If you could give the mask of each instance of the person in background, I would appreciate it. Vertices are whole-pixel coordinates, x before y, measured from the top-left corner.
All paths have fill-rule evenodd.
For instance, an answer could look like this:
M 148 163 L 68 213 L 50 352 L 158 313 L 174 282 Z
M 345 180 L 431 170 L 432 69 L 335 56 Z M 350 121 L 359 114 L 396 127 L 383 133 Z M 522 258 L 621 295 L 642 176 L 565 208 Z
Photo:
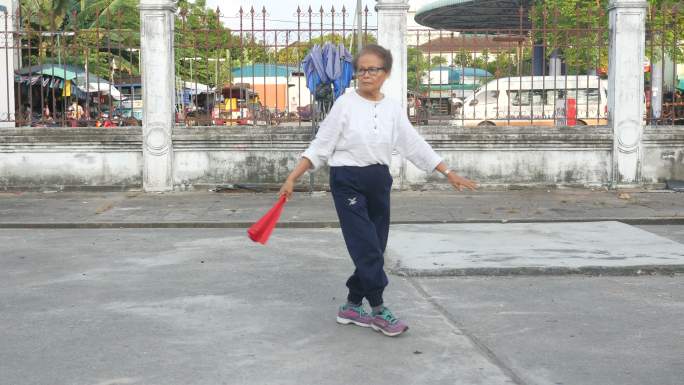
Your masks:
M 68 116 L 70 123 L 71 127 L 78 127 L 79 123 L 84 117 L 84 111 L 83 107 L 79 104 L 77 100 L 73 100 L 71 105 L 68 109 Z

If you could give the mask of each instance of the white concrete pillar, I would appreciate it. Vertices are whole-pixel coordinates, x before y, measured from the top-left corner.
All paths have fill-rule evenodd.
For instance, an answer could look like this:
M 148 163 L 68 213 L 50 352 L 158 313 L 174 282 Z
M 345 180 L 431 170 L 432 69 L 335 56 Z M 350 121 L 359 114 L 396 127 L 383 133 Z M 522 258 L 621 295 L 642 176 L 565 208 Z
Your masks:
M 378 23 L 378 44 L 390 50 L 393 57 L 393 63 L 391 75 L 385 82 L 382 89 L 384 94 L 401 102 L 405 110 L 407 102 L 406 100 L 407 88 L 407 44 L 406 40 L 407 32 L 407 16 L 409 8 L 408 0 L 377 0 L 376 8 Z
M 18 67 L 19 51 L 15 45 L 14 37 L 15 27 L 17 26 L 16 19 L 18 4 L 15 0 L 0 0 L 0 128 L 7 127 L 15 127 L 16 116 L 15 111 L 14 76 L 14 72 Z
M 382 92 L 389 97 L 395 99 L 401 103 L 405 112 L 407 104 L 407 16 L 410 7 L 407 0 L 378 0 L 375 9 L 377 13 L 378 29 L 378 44 L 390 50 L 393 57 L 393 62 L 391 74 L 382 87 Z M 394 153 L 392 162 L 394 166 L 391 171 L 395 181 L 393 189 L 401 189 L 405 187 L 407 160 L 399 154 Z
M 141 32 L 141 72 L 142 76 L 144 112 L 143 121 L 143 187 L 145 191 L 156 192 L 171 191 L 173 187 L 173 151 L 171 137 L 172 131 L 175 121 L 175 91 L 174 84 L 175 76 L 174 53 L 174 13 L 176 9 L 175 0 L 140 0 Z
M 644 81 L 643 64 L 645 57 L 645 20 L 647 4 L 646 0 L 611 0 L 609 4 L 609 21 L 610 35 L 609 58 L 609 79 L 608 102 L 610 124 L 613 128 L 614 137 L 612 171 L 612 187 L 632 186 L 640 183 L 643 152 L 642 147 L 642 137 L 644 126 Z
M 663 80 L 663 62 L 655 62 L 651 64 L 651 112 L 652 116 L 647 118 L 660 119 L 662 111 Z
M 676 73 L 676 64 L 672 58 L 666 53 L 664 56 L 662 65 L 663 75 L 663 90 L 666 91 L 673 92 L 677 86 L 676 81 L 677 78 Z
M 673 92 L 676 86 L 675 82 L 677 77 L 675 64 L 670 56 L 666 52 L 664 53 L 656 47 L 653 55 L 654 61 L 651 65 L 651 97 L 652 117 L 656 119 L 660 119 L 662 111 L 663 95 L 666 92 Z

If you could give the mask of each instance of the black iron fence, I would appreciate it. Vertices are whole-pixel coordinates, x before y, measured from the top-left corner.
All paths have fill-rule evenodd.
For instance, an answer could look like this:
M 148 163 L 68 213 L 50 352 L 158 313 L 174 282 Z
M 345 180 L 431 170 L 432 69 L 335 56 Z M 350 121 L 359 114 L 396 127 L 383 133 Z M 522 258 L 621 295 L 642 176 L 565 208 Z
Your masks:
M 679 4 L 672 6 L 651 7 L 648 12 L 646 30 L 646 59 L 644 63 L 645 78 L 644 93 L 646 119 L 649 124 L 660 125 L 684 124 L 684 5 Z
M 606 125 L 608 117 L 608 16 L 603 1 L 571 9 L 551 0 L 530 8 L 498 9 L 486 23 L 456 21 L 447 29 L 410 28 L 405 38 L 408 50 L 408 91 L 406 96 L 407 112 L 414 124 L 447 124 L 465 126 L 518 125 Z M 242 9 L 234 16 L 184 2 L 177 12 L 174 37 L 176 70 L 176 120 L 178 125 L 301 125 L 320 118 L 335 98 L 338 88 L 320 80 L 313 86 L 307 58 L 332 46 L 336 53 L 356 54 L 359 45 L 377 41 L 377 28 L 368 24 L 370 13 L 366 7 L 359 16 L 348 9 L 294 8 L 287 27 L 275 27 L 266 9 Z M 2 14 L 0 56 L 13 71 L 7 71 L 0 122 L 23 126 L 109 126 L 141 124 L 144 107 L 140 74 L 140 41 L 139 14 L 130 10 L 116 12 L 92 10 L 52 17 L 22 8 L 16 15 Z M 684 124 L 684 53 L 684 6 L 650 7 L 647 20 L 644 98 L 645 121 L 649 124 Z M 502 28 L 495 20 L 505 18 L 510 23 Z M 353 88 L 354 80 L 344 84 Z
M 417 123 L 441 122 L 461 126 L 562 125 L 607 125 L 607 94 L 608 31 L 606 10 L 598 5 L 593 9 L 569 9 L 548 5 L 537 7 L 501 8 L 490 14 L 480 11 L 481 17 L 463 20 L 455 19 L 453 30 L 413 30 L 409 32 L 409 110 Z M 506 28 L 499 27 L 498 19 L 506 20 Z M 483 28 L 477 25 L 494 26 Z
M 7 87 L 3 110 L 10 112 L 0 119 L 18 126 L 95 126 L 140 125 L 140 118 L 127 115 L 121 110 L 123 103 L 131 99 L 126 87 L 120 86 L 121 79 L 139 77 L 140 57 L 139 16 L 120 12 L 90 12 L 65 14 L 61 16 L 43 14 L 20 8 L 16 15 L 2 14 L 4 46 L 0 48 L 6 67 L 14 69 L 5 73 Z M 14 99 L 10 97 L 9 87 L 13 88 Z
M 196 12 L 186 9 L 180 9 L 180 23 L 176 24 L 175 54 L 176 58 L 178 123 L 186 125 L 249 125 L 254 124 L 277 125 L 307 124 L 321 115 L 334 99 L 333 87 L 324 81 L 315 86 L 306 57 L 315 50 L 321 53 L 320 61 L 334 60 L 327 53 L 338 55 L 346 53 L 353 56 L 357 51 L 358 45 L 376 41 L 376 29 L 368 27 L 369 9 L 365 8 L 360 17 L 344 8 L 316 9 L 299 7 L 292 13 L 291 28 L 272 27 L 267 9 L 240 9 L 237 15 L 223 16 L 220 11 Z M 227 17 L 233 19 L 235 26 L 231 31 L 222 24 Z M 196 29 L 197 24 L 205 27 Z

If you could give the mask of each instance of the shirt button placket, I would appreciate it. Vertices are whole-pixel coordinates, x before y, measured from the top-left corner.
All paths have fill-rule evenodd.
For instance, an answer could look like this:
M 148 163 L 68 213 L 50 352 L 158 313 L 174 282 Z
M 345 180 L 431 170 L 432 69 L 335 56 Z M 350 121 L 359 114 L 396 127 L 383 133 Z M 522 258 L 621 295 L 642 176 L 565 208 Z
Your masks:
M 373 106 L 374 124 L 374 130 L 376 130 L 376 132 L 378 127 L 377 114 L 377 104 L 374 104 Z

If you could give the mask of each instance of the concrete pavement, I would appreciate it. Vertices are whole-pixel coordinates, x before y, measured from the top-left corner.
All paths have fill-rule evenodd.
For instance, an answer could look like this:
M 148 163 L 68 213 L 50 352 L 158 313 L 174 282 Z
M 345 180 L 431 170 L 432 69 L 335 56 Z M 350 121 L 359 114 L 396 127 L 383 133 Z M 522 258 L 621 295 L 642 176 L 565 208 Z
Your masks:
M 392 340 L 368 329 L 337 325 L 333 318 L 346 293 L 344 282 L 353 269 L 338 228 L 330 196 L 298 194 L 286 207 L 280 227 L 266 246 L 249 242 L 244 230 L 274 202 L 274 194 L 192 192 L 167 194 L 119 193 L 0 193 L 0 384 L 69 384 L 100 385 L 131 384 L 345 384 L 361 382 L 380 384 L 606 384 L 610 385 L 679 384 L 684 376 L 680 358 L 684 355 L 684 280 L 679 272 L 684 236 L 684 195 L 667 192 L 632 191 L 620 198 L 615 191 L 562 190 L 494 191 L 460 194 L 448 192 L 405 192 L 393 194 L 393 221 L 387 258 L 391 282 L 386 294 L 386 302 L 412 326 L 408 333 Z M 457 274 L 494 274 L 498 271 L 512 276 L 453 276 Z M 597 260 L 611 264 L 595 270 L 585 268 Z M 632 269 L 646 259 L 654 270 Z
M 398 274 L 426 276 L 463 275 L 524 275 L 547 274 L 553 275 L 578 273 L 598 275 L 602 274 L 619 275 L 684 272 L 684 245 L 672 240 L 626 224 L 614 221 L 599 222 L 507 223 L 429 224 L 404 224 L 394 225 L 386 256 L 392 271 Z
M 571 189 L 486 191 L 458 193 L 453 191 L 396 192 L 392 194 L 392 234 L 387 255 L 392 271 L 399 274 L 430 275 L 479 275 L 587 273 L 592 274 L 628 274 L 684 272 L 684 250 L 679 243 L 632 227 L 625 224 L 684 224 L 684 195 L 675 192 L 639 190 L 617 192 L 602 190 Z M 0 196 L 0 228 L 67 228 L 86 229 L 109 228 L 246 228 L 260 218 L 276 200 L 276 193 L 242 193 L 187 192 L 156 194 L 133 192 L 103 193 L 58 192 L 54 193 L 5 193 Z M 339 226 L 330 193 L 320 192 L 312 194 L 298 193 L 287 204 L 279 222 L 280 228 L 333 228 Z
M 605 277 L 570 276 L 556 277 L 491 277 L 429 278 L 415 279 L 424 290 L 428 299 L 464 333 L 500 359 L 501 364 L 516 373 L 522 384 L 548 385 L 553 384 L 592 384 L 681 385 L 684 372 L 681 363 L 684 351 L 684 279 L 680 276 Z
M 428 278 L 391 276 L 385 301 L 412 326 L 406 335 L 391 339 L 369 329 L 335 324 L 335 309 L 345 296 L 344 282 L 352 268 L 338 229 L 280 229 L 266 247 L 245 241 L 244 231 L 236 229 L 9 229 L 0 231 L 0 367 L 2 384 L 345 384 L 359 382 L 381 384 L 678 384 L 684 374 L 680 361 L 683 354 L 684 282 L 681 275 L 628 277 L 466 277 Z
M 409 338 L 392 339 L 366 328 L 338 325 L 335 321 L 336 308 L 345 296 L 344 282 L 352 266 L 337 230 L 286 230 L 277 235 L 270 248 L 245 242 L 244 231 L 212 229 L 125 229 L 117 230 L 5 230 L 1 233 L 0 252 L 3 268 L 0 272 L 0 337 L 0 369 L 3 384 L 180 384 L 346 384 L 360 381 L 381 384 L 452 384 L 458 379 L 470 384 L 514 384 L 505 369 L 486 355 L 416 292 L 415 288 L 404 279 L 395 279 L 387 298 L 413 325 Z

